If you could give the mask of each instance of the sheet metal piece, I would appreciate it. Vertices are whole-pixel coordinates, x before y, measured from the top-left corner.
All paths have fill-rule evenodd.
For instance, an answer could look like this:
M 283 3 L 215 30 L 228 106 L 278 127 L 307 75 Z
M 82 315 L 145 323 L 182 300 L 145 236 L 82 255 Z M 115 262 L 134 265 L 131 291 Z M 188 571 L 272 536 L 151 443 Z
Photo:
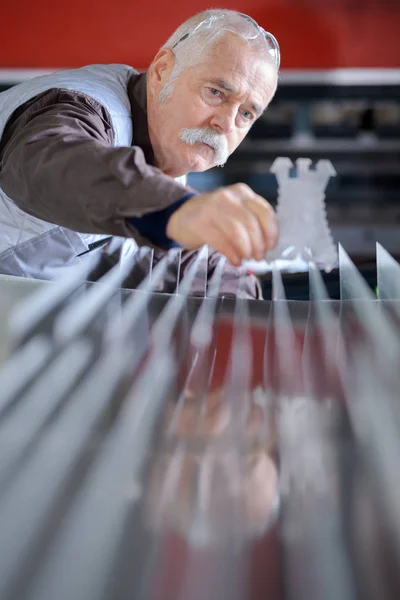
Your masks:
M 185 277 L 179 286 L 179 292 L 168 303 L 161 315 L 154 324 L 152 331 L 152 337 L 156 342 L 158 347 L 163 348 L 169 344 L 175 328 L 178 319 L 185 307 L 186 301 L 190 291 L 193 281 L 202 262 L 208 258 L 208 249 L 205 245 L 199 252 L 195 260 L 188 270 Z
M 292 397 L 298 385 L 298 380 L 301 375 L 300 363 L 301 355 L 296 338 L 293 324 L 289 310 L 282 279 L 281 273 L 276 269 L 273 270 L 273 310 L 272 314 L 273 336 L 275 367 L 275 376 L 277 383 L 277 391 L 279 395 Z
M 114 350 L 100 359 L 68 400 L 66 407 L 55 419 L 53 425 L 31 452 L 28 459 L 17 471 L 0 504 L 0 518 L 4 526 L 4 536 L 0 538 L 0 548 L 1 566 L 0 597 L 9 598 L 22 597 L 34 569 L 40 561 L 44 542 L 50 531 L 57 532 L 61 517 L 80 484 L 80 473 L 84 472 L 102 440 L 102 433 L 127 390 L 127 374 L 132 367 L 132 354 L 122 349 L 118 352 Z
M 48 427 L 58 410 L 62 410 L 62 405 L 68 398 L 91 363 L 92 353 L 90 346 L 86 343 L 78 340 L 53 360 L 42 377 L 38 378 L 26 392 L 18 400 L 9 412 L 0 422 L 0 503 L 5 478 L 17 472 L 19 467 L 18 461 L 31 450 L 35 443 L 39 441 L 41 435 L 45 435 L 46 426 Z
M 331 396 L 335 393 L 335 388 L 342 384 L 342 379 L 346 373 L 347 351 L 341 327 L 340 302 L 330 301 L 320 271 L 314 263 L 310 263 L 309 278 L 309 284 L 310 298 L 307 325 L 302 355 L 302 368 L 305 393 L 315 398 Z
M 400 300 L 400 264 L 385 250 L 381 244 L 377 243 L 376 248 L 377 277 L 378 289 L 378 298 L 381 300 Z
M 295 311 L 291 317 L 279 272 L 275 274 L 274 285 L 275 289 L 274 314 L 274 325 L 276 332 L 275 350 L 277 354 L 280 392 L 277 402 L 280 468 L 281 472 L 281 504 L 283 564 L 285 578 L 286 598 L 299 600 L 303 598 L 309 600 L 345 598 L 349 600 L 358 597 L 346 547 L 343 525 L 340 483 L 340 442 L 338 435 L 340 412 L 332 397 L 327 397 L 327 389 L 319 374 L 329 378 L 329 363 L 335 355 L 336 340 L 332 336 L 338 328 L 338 321 L 331 308 L 324 305 L 327 298 L 319 271 L 310 264 L 310 295 L 313 300 L 309 305 L 308 322 L 299 324 Z M 289 382 L 301 359 L 301 369 L 295 381 Z M 304 335 L 302 349 L 298 342 L 299 335 Z
M 125 343 L 131 335 L 136 323 L 139 319 L 146 318 L 147 314 L 148 304 L 151 298 L 150 293 L 154 291 L 164 276 L 170 265 L 179 256 L 179 250 L 175 249 L 167 254 L 156 266 L 142 282 L 135 293 L 130 296 L 119 310 L 106 321 L 104 337 L 105 343 L 119 345 Z
M 64 344 L 73 339 L 84 331 L 103 309 L 119 289 L 123 282 L 127 277 L 138 258 L 136 254 L 133 254 L 117 265 L 102 277 L 100 286 L 95 284 L 75 302 L 68 306 L 66 308 L 56 320 L 54 326 L 54 338 L 59 344 Z
M 187 390 L 201 401 L 208 392 L 210 382 L 213 372 L 213 363 L 215 360 L 215 350 L 212 346 L 215 333 L 214 324 L 219 301 L 218 294 L 220 287 L 226 259 L 222 257 L 218 263 L 209 285 L 208 290 L 208 297 L 204 299 L 197 313 L 190 331 L 188 354 L 189 368 L 185 382 L 176 403 L 176 408 L 168 426 L 166 430 L 167 435 L 171 435 L 182 411 L 185 404 Z
M 372 300 L 374 297 L 372 292 L 367 285 L 341 244 L 339 244 L 339 263 L 340 285 L 340 297 L 342 301 L 349 300 Z
M 207 355 L 214 338 L 213 323 L 217 303 L 216 292 L 219 287 L 224 264 L 221 260 L 210 286 L 210 298 L 204 301 L 195 318 L 190 337 L 197 363 L 189 375 L 170 423 L 168 442 L 174 449 L 168 461 L 169 467 L 164 479 L 157 508 L 157 520 L 160 533 L 158 549 L 162 543 L 161 531 L 165 531 L 165 522 L 174 510 L 173 505 L 182 501 L 182 486 L 188 467 L 192 473 L 188 483 L 191 489 L 193 498 L 186 510 L 190 510 L 190 517 L 183 526 L 188 545 L 185 570 L 174 598 L 182 600 L 198 600 L 205 597 L 215 599 L 224 596 L 237 600 L 241 600 L 247 596 L 247 554 L 245 550 L 248 538 L 241 497 L 232 493 L 231 485 L 241 485 L 248 449 L 244 449 L 243 431 L 248 413 L 252 348 L 249 328 L 247 303 L 241 299 L 236 300 L 233 318 L 233 338 L 226 378 L 222 389 L 211 392 L 210 385 L 213 367 Z M 191 436 L 179 434 L 185 414 L 195 408 Z M 224 407 L 230 412 L 223 419 L 229 419 L 230 427 L 226 428 L 221 421 L 212 434 L 213 428 L 218 422 L 211 418 L 212 411 L 217 410 L 216 419 Z M 205 564 L 209 564 L 210 556 L 214 556 L 215 568 L 205 570 Z M 205 378 L 194 386 L 193 378 L 200 375 Z M 184 398 L 189 390 L 195 394 L 193 398 Z M 239 284 L 240 290 L 244 283 L 244 278 Z M 151 593 L 140 598 L 153 597 Z
M 392 320 L 388 312 L 379 310 L 379 305 L 373 293 L 369 288 L 343 248 L 339 245 L 340 280 L 341 294 L 341 300 L 349 300 L 351 309 L 355 314 L 361 330 L 365 331 L 367 336 L 365 341 L 369 346 L 373 360 L 377 361 L 379 368 L 388 372 L 389 377 L 400 358 L 400 341 Z
M 164 349 L 169 342 L 177 319 L 184 306 L 185 299 L 190 289 L 191 283 L 196 274 L 200 261 L 207 257 L 207 249 L 203 249 L 198 258 L 189 270 L 187 276 L 181 285 L 178 294 L 170 299 L 165 310 L 153 326 L 153 336 L 157 343 L 157 351 L 149 357 L 149 364 L 144 379 L 139 380 L 139 390 L 136 390 L 135 400 L 142 404 L 143 418 L 153 403 L 157 407 L 157 396 L 161 401 L 167 388 L 167 383 L 172 377 L 172 363 L 167 364 Z M 135 449 L 127 453 L 127 457 L 134 457 L 137 462 L 139 457 L 145 455 L 146 449 L 143 436 L 149 435 L 150 425 L 148 432 L 141 420 L 136 420 L 136 426 L 133 422 L 130 427 L 140 427 L 139 432 L 131 434 Z M 96 583 L 96 593 L 93 588 L 95 582 L 90 583 L 90 593 L 88 587 L 89 583 L 82 583 L 81 588 L 76 581 L 73 590 L 66 591 L 66 597 L 71 594 L 75 597 L 87 598 L 87 594 L 100 598 L 102 587 L 106 585 L 106 581 Z M 111 546 L 108 550 L 108 561 L 105 560 L 104 554 L 105 550 L 98 554 L 98 560 L 102 560 L 102 567 L 98 570 L 97 578 L 101 579 L 100 575 L 104 574 L 107 564 L 111 564 L 113 557 Z M 110 466 L 107 461 L 103 467 L 103 478 L 110 475 Z M 75 544 L 77 544 L 82 531 L 81 525 L 74 530 L 76 538 Z M 121 519 L 124 513 L 119 514 L 115 513 L 114 520 L 110 522 L 111 531 L 116 524 L 115 518 Z M 69 542 L 65 552 L 72 552 L 76 554 L 77 549 L 71 550 L 75 546 Z M 121 499 L 117 489 L 118 502 L 113 504 L 121 510 Z M 75 568 L 80 569 L 83 561 L 75 560 Z M 121 431 L 118 435 L 118 447 L 121 448 L 122 438 Z M 59 585 L 51 569 L 53 585 Z M 46 597 L 42 595 L 48 593 L 50 598 L 52 592 L 47 592 L 43 589 L 40 593 L 40 597 Z M 94 531 L 89 528 L 86 516 L 83 520 L 88 531 Z M 106 528 L 100 519 L 98 527 Z M 88 492 L 90 498 L 93 491 L 93 485 Z M 87 510 L 91 510 L 90 503 L 86 503 Z M 156 418 L 158 412 L 154 411 L 152 418 Z M 158 374 L 156 377 L 154 370 L 156 364 Z M 111 487 L 106 485 L 103 494 Z M 127 442 L 128 431 L 125 435 L 125 445 Z M 66 533 L 67 540 L 73 534 Z M 81 520 L 76 516 L 74 523 Z M 113 552 L 117 552 L 117 547 L 114 547 Z M 133 476 L 138 477 L 139 473 L 135 476 L 133 468 Z M 133 458 L 129 458 L 130 465 Z M 117 445 L 117 439 L 113 442 Z M 117 468 L 116 473 L 121 471 Z M 137 439 L 133 441 L 136 434 Z M 104 460 L 109 460 L 105 456 Z M 111 506 L 109 501 L 107 506 Z M 82 579 L 77 576 L 77 580 Z M 140 461 L 137 468 L 139 469 Z
M 339 469 L 335 436 L 335 411 L 331 405 L 305 397 L 284 399 L 281 406 L 279 430 L 282 477 L 282 532 L 285 576 L 288 600 L 352 599 L 357 597 L 342 527 L 340 510 Z
M 395 600 L 398 596 L 400 587 L 399 572 L 399 512 L 397 464 L 400 450 L 399 444 L 398 381 L 389 383 L 385 374 L 381 373 L 379 369 L 372 369 L 369 353 L 361 346 L 353 359 L 351 372 L 352 376 L 346 387 L 346 403 L 355 440 L 357 469 L 351 481 L 352 491 L 349 506 L 351 513 L 349 521 L 349 530 L 351 537 L 355 570 L 359 578 L 360 597 L 370 600 L 381 597 Z
M 84 262 L 68 272 L 66 276 L 55 285 L 47 283 L 40 289 L 17 307 L 12 316 L 9 327 L 11 340 L 15 347 L 25 342 L 37 332 L 43 333 L 44 328 L 49 334 L 46 324 L 52 316 L 54 316 L 66 305 L 73 295 L 78 293 L 84 286 L 84 282 L 89 274 L 95 267 L 99 260 L 99 255 L 95 253 Z
M 79 492 L 66 520 L 60 530 L 58 538 L 51 550 L 50 558 L 36 588 L 31 589 L 30 597 L 38 600 L 72 598 L 85 600 L 89 598 L 106 598 L 110 574 L 122 536 L 132 501 L 137 501 L 129 495 L 133 487 L 139 495 L 141 472 L 146 455 L 150 448 L 153 430 L 158 413 L 172 380 L 174 367 L 171 357 L 159 354 L 154 356 L 157 370 L 150 364 L 131 389 L 121 411 L 112 427 L 92 469 Z
M 36 377 L 46 366 L 52 355 L 52 350 L 51 343 L 43 337 L 37 336 L 30 340 L 13 354 L 3 366 L 0 371 L 0 418 L 2 414 L 19 395 L 30 386 Z

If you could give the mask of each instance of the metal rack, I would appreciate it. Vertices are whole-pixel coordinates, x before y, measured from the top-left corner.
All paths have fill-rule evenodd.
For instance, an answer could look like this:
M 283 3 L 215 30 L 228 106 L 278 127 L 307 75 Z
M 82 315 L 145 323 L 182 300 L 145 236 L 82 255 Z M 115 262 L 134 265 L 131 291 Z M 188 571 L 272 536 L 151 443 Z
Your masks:
M 218 293 L 225 264 L 222 258 L 202 298 L 190 297 L 191 282 L 208 255 L 205 247 L 172 296 L 153 293 L 171 261 L 180 261 L 176 250 L 153 268 L 149 249 L 149 273 L 136 292 L 122 288 L 135 259 L 117 265 L 94 284 L 86 283 L 96 257 L 61 281 L 41 287 L 14 309 L 7 324 L 13 350 L 0 373 L 0 600 L 171 599 L 353 599 L 399 598 L 400 541 L 398 363 L 400 355 L 400 267 L 381 246 L 377 247 L 378 300 L 365 283 L 345 251 L 340 247 L 340 301 L 329 301 L 319 270 L 309 266 L 310 301 L 297 303 L 286 299 L 280 273 L 274 270 L 272 302 L 220 298 Z

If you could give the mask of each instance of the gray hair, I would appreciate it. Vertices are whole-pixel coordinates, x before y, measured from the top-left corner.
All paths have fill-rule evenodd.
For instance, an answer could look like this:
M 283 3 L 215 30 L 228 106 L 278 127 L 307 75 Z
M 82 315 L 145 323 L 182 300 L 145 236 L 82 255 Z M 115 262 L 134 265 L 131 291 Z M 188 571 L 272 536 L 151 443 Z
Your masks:
M 253 19 L 236 11 L 219 9 L 210 9 L 197 14 L 181 24 L 161 48 L 170 48 L 174 52 L 176 60 L 173 70 L 167 83 L 160 94 L 160 101 L 165 102 L 171 94 L 178 77 L 183 70 L 197 65 L 210 53 L 218 40 L 227 32 L 232 32 L 244 40 L 260 54 L 264 54 L 266 58 L 271 58 L 269 53 L 271 49 L 268 45 L 264 31 Z

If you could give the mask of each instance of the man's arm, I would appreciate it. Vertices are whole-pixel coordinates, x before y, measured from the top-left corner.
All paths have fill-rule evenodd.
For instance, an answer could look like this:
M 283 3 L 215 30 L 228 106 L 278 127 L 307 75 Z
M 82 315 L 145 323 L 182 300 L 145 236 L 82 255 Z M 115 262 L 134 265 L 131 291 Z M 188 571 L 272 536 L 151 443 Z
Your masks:
M 233 265 L 240 265 L 243 259 L 262 259 L 267 249 L 277 246 L 278 231 L 275 215 L 268 203 L 242 183 L 190 198 L 189 189 L 146 162 L 143 152 L 139 147 L 114 147 L 110 119 L 104 108 L 92 99 L 78 93 L 65 90 L 51 90 L 35 100 L 26 108 L 22 107 L 5 131 L 0 144 L 0 187 L 24 211 L 43 220 L 83 232 L 135 237 L 137 231 L 153 244 L 167 248 L 176 243 L 190 250 L 195 250 L 205 244 L 225 255 Z
M 17 111 L 5 130 L 0 146 L 0 185 L 4 191 L 21 209 L 38 218 L 78 231 L 132 237 L 133 231 L 129 218 L 134 218 L 136 228 L 140 230 L 140 218 L 154 212 L 159 212 L 178 202 L 188 194 L 188 189 L 146 162 L 142 150 L 138 147 L 112 147 L 113 135 L 109 117 L 104 108 L 92 99 L 82 94 L 65 90 L 50 90 Z

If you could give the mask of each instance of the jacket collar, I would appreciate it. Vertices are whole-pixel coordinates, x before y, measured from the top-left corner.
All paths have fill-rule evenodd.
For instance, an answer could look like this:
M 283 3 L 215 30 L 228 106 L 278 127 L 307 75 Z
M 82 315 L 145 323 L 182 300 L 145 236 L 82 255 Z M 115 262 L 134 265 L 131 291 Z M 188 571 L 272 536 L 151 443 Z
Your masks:
M 131 112 L 133 124 L 133 136 L 132 145 L 138 146 L 143 150 L 146 163 L 151 165 L 155 165 L 154 153 L 150 141 L 148 129 L 147 110 L 147 73 L 135 73 L 130 78 L 128 82 L 128 94 L 131 106 Z

